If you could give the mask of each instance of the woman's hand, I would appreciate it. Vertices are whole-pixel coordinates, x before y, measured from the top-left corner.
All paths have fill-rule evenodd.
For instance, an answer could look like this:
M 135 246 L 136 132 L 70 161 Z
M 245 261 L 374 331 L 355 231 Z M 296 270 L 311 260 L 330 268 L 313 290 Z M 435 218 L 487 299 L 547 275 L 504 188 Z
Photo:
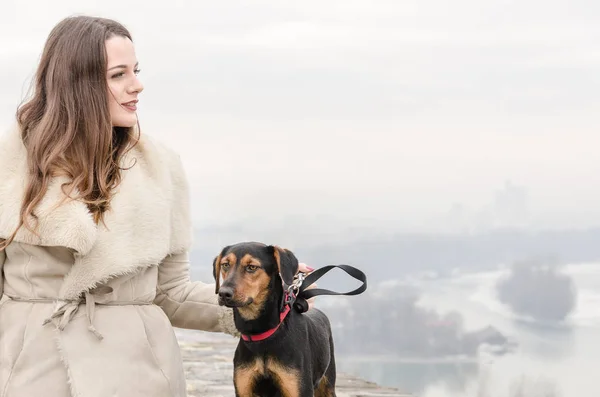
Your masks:
M 314 270 L 313 268 L 308 266 L 304 263 L 299 263 L 298 273 L 299 272 L 301 272 L 307 274 L 307 275 Z M 311 298 L 307 300 L 309 307 L 308 311 L 309 310 L 314 307 L 314 304 L 316 297 Z M 318 287 L 316 283 L 314 283 L 307 288 L 305 289 L 310 289 Z
M 306 273 L 310 273 L 311 272 L 315 270 L 313 268 L 308 266 L 304 263 L 299 263 L 298 272 Z

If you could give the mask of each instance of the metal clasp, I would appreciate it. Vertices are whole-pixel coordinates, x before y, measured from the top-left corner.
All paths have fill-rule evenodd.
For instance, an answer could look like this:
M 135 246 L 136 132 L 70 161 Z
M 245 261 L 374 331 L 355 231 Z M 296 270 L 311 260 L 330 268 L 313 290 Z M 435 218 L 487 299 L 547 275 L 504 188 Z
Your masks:
M 299 272 L 296 278 L 292 284 L 288 287 L 287 292 L 292 295 L 296 296 L 300 288 L 301 287 L 306 276 L 303 272 Z

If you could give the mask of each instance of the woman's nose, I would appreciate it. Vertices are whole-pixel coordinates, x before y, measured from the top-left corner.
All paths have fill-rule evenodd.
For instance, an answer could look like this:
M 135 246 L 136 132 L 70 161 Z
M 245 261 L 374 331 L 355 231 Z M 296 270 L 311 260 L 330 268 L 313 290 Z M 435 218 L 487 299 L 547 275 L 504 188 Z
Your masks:
M 131 85 L 130 89 L 130 93 L 140 93 L 143 91 L 144 87 L 140 80 L 136 77 L 133 84 Z

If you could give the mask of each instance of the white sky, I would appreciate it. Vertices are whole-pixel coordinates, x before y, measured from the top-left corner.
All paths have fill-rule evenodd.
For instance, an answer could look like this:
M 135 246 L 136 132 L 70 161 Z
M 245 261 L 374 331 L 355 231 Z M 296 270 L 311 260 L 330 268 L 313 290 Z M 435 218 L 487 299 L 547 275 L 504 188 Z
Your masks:
M 181 153 L 193 188 L 195 218 L 200 226 L 262 218 L 274 222 L 289 218 L 308 220 L 326 213 L 340 225 L 372 225 L 414 230 L 458 230 L 508 224 L 534 228 L 600 226 L 600 138 L 598 128 L 600 112 L 600 4 L 596 1 L 487 0 L 355 1 L 175 1 L 154 3 L 147 1 L 29 1 L 3 0 L 0 4 L 0 126 L 10 126 L 49 31 L 62 17 L 79 12 L 116 18 L 133 31 L 144 87 L 138 111 L 145 131 L 165 141 Z

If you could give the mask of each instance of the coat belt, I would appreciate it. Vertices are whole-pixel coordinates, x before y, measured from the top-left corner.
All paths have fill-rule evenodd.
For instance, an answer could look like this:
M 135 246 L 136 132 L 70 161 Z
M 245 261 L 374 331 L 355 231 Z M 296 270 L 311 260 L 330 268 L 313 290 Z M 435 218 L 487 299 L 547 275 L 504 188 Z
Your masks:
M 86 314 L 89 323 L 88 330 L 94 334 L 101 341 L 103 337 L 93 324 L 95 305 L 116 306 L 139 305 L 152 305 L 152 302 L 132 300 L 130 301 L 109 301 L 104 299 L 113 289 L 109 287 L 105 287 L 93 292 L 86 291 L 83 296 L 78 299 L 72 300 L 66 300 L 47 298 L 30 298 L 7 295 L 11 300 L 20 302 L 39 303 L 58 303 L 51 316 L 44 321 L 43 325 L 53 322 L 59 330 L 63 330 L 77 312 L 85 300 Z

